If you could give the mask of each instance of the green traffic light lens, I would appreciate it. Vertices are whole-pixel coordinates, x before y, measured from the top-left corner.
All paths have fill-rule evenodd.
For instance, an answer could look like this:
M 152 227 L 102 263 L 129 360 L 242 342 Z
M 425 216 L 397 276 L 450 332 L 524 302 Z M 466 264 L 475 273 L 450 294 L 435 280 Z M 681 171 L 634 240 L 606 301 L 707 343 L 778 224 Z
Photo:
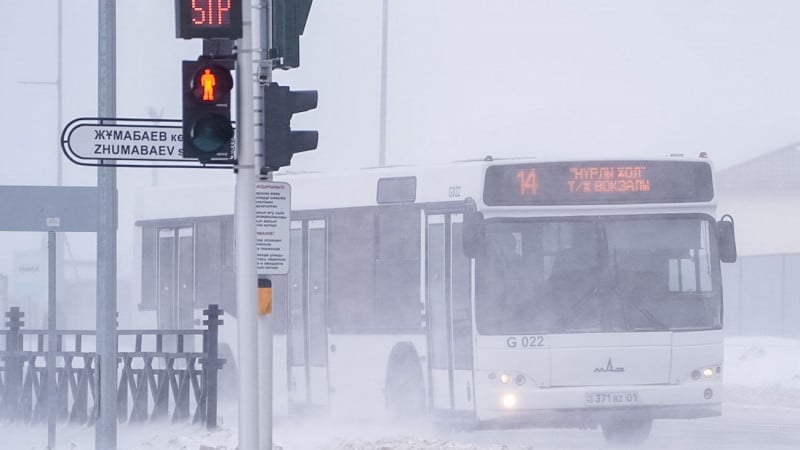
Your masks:
M 193 145 L 199 150 L 206 153 L 216 153 L 222 150 L 227 145 L 229 145 L 234 133 L 230 120 L 220 115 L 213 115 L 197 120 L 193 125 L 191 131 L 191 140 Z

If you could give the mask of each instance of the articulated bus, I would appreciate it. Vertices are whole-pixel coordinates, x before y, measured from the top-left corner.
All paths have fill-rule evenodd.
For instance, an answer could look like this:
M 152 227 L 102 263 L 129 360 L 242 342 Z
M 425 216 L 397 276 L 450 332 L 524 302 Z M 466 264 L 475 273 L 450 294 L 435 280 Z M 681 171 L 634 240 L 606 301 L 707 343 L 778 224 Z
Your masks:
M 275 179 L 291 184 L 290 273 L 273 278 L 276 411 L 291 414 L 319 411 L 334 414 L 421 416 L 480 426 L 540 426 L 601 427 L 607 441 L 642 441 L 648 436 L 653 419 L 707 417 L 721 414 L 723 359 L 723 308 L 720 263 L 736 260 L 732 217 L 716 218 L 712 168 L 708 159 L 674 156 L 654 159 L 562 160 L 517 159 L 468 161 L 439 166 L 374 168 L 341 173 L 279 174 Z M 225 322 L 231 347 L 235 347 L 234 253 L 232 185 L 187 188 L 155 188 L 139 195 L 137 226 L 141 228 L 141 309 L 155 311 L 161 326 L 189 327 L 207 303 L 221 303 L 229 315 Z

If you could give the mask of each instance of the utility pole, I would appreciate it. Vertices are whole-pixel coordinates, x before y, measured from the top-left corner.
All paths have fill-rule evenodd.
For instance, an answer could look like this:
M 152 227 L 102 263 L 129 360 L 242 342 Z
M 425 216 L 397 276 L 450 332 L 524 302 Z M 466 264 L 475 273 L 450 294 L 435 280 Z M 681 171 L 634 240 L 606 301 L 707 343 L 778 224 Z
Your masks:
M 239 367 L 238 402 L 238 449 L 256 449 L 258 445 L 258 395 L 259 389 L 257 360 L 258 356 L 256 251 L 255 216 L 255 192 L 256 172 L 254 142 L 253 86 L 252 9 L 250 0 L 242 0 L 242 37 L 237 42 L 237 68 L 236 72 L 237 118 L 236 134 L 238 158 L 236 169 L 235 199 L 236 273 L 236 300 L 238 319 L 238 363 Z
M 383 168 L 386 164 L 386 149 L 387 105 L 387 80 L 388 58 L 388 4 L 389 0 L 383 0 L 382 17 L 381 73 L 380 92 L 379 146 L 379 157 L 378 166 Z
M 116 185 L 116 169 L 113 161 L 106 161 L 107 167 L 98 167 L 97 174 L 99 222 L 97 236 L 97 249 L 96 348 L 99 360 L 96 368 L 99 373 L 99 414 L 95 429 L 95 449 L 117 450 L 117 352 L 116 251 L 117 200 Z M 100 0 L 98 6 L 99 17 L 98 24 L 98 116 L 102 118 L 114 118 L 116 113 L 116 0 Z

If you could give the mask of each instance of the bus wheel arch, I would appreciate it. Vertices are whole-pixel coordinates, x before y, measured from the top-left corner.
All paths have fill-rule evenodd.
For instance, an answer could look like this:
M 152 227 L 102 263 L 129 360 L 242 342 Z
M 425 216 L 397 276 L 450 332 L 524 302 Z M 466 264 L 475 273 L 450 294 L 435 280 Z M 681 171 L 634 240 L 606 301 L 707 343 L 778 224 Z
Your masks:
M 386 409 L 390 416 L 397 418 L 407 419 L 419 417 L 426 413 L 426 401 L 425 388 L 422 365 L 417 351 L 412 342 L 399 342 L 392 348 L 387 361 L 384 393 Z

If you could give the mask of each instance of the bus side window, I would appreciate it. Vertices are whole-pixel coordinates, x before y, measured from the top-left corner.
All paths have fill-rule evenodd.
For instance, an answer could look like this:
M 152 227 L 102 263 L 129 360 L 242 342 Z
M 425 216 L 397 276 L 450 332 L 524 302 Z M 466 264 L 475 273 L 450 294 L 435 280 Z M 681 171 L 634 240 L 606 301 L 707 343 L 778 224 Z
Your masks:
M 371 211 L 361 210 L 346 210 L 332 213 L 329 218 L 329 266 L 328 325 L 332 333 L 362 333 L 376 329 L 374 296 L 375 288 L 375 238 L 375 215 Z
M 156 227 L 152 225 L 142 226 L 141 285 L 141 289 L 140 310 L 156 310 L 158 299 L 157 273 L 158 265 L 158 232 Z
M 417 331 L 420 326 L 420 307 L 418 302 L 412 302 L 408 300 L 419 296 L 420 232 L 419 220 L 420 212 L 416 209 L 387 207 L 379 210 L 376 238 L 377 242 L 377 252 L 375 260 L 376 278 L 376 309 L 378 326 L 395 331 Z

